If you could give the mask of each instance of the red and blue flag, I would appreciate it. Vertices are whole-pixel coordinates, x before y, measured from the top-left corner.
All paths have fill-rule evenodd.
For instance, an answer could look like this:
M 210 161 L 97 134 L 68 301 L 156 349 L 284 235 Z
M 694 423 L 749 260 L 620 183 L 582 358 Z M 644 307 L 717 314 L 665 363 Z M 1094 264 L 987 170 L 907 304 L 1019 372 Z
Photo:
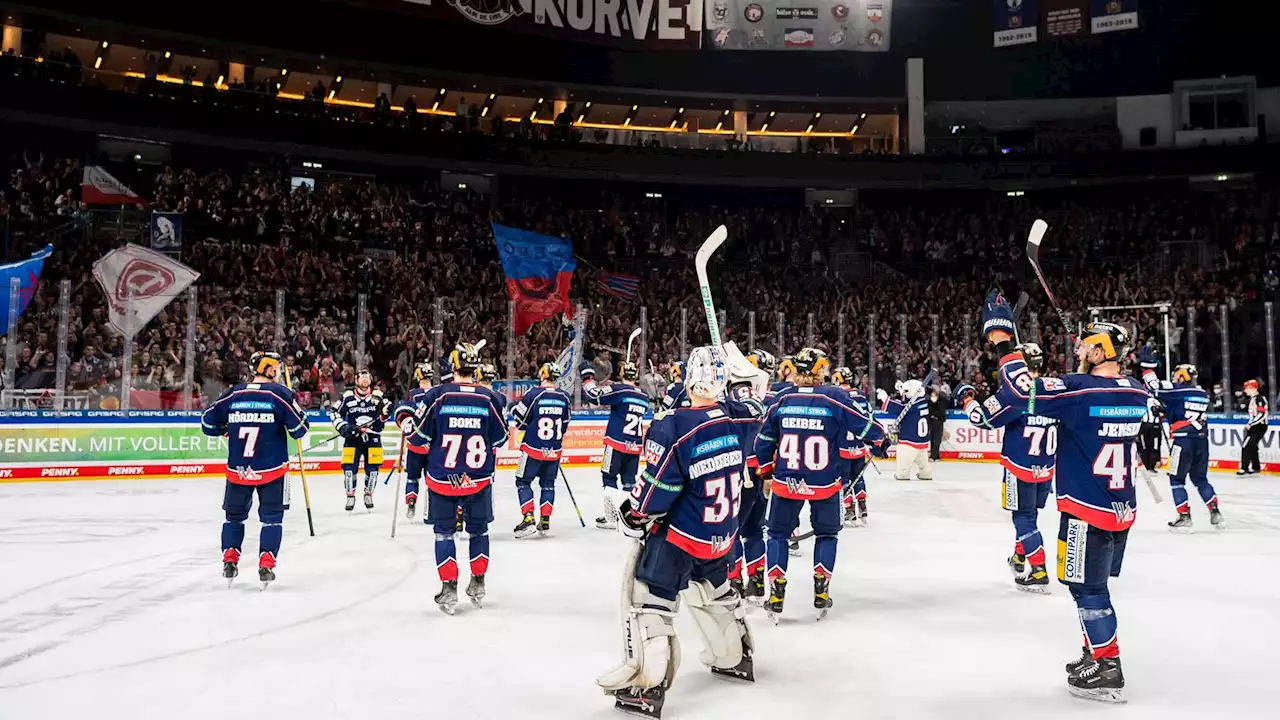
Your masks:
M 575 265 L 571 241 L 497 224 L 491 224 L 505 277 L 509 296 L 515 302 L 514 333 L 521 336 L 537 321 L 562 313 L 570 319 L 573 315 L 573 307 L 567 296 Z
M 10 331 L 9 322 L 12 312 L 15 323 L 28 306 L 37 289 L 44 262 L 53 253 L 53 245 L 48 245 L 25 260 L 0 266 L 0 336 L 6 335 Z M 16 296 L 12 298 L 16 303 L 10 302 L 13 294 L 12 281 L 13 277 L 18 280 Z
M 607 294 L 629 301 L 636 301 L 640 278 L 619 273 L 601 272 L 599 279 L 600 288 Z

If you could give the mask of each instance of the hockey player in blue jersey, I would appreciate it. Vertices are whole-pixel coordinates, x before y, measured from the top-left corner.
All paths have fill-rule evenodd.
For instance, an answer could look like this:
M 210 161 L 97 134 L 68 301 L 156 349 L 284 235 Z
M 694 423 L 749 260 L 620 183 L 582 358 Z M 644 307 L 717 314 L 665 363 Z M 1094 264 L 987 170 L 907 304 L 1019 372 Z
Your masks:
M 856 441 L 857 448 L 852 452 L 846 476 L 846 486 L 843 490 L 842 497 L 845 524 L 854 527 L 866 526 L 867 513 L 867 496 L 865 474 L 866 467 L 871 461 L 872 448 L 879 449 L 877 445 L 868 445 L 860 441 Z M 838 367 L 832 373 L 832 385 L 848 393 L 850 404 L 863 415 L 874 418 L 868 399 L 853 387 L 854 377 L 852 370 L 847 367 Z
M 862 443 L 876 442 L 884 436 L 875 420 L 851 406 L 847 392 L 833 386 L 822 386 L 831 367 L 823 351 L 805 347 L 794 358 L 796 390 L 779 395 L 769 407 L 755 443 L 755 453 L 761 478 L 772 483 L 768 520 L 767 562 L 772 591 L 764 607 L 776 623 L 784 606 L 788 560 L 787 542 L 798 523 L 802 508 L 807 501 L 815 537 L 813 574 L 814 584 L 814 605 L 822 619 L 833 604 L 828 589 L 836 560 L 838 534 L 843 524 L 840 492 L 852 458 Z
M 643 420 L 649 409 L 649 400 L 645 393 L 634 384 L 639 377 L 635 363 L 625 362 L 620 365 L 620 382 L 597 384 L 593 367 L 587 365 L 582 368 L 583 391 L 588 401 L 610 408 L 604 439 L 604 450 L 601 467 L 604 492 L 603 504 L 604 514 L 596 519 L 597 528 L 614 529 L 617 518 L 616 502 L 607 490 L 620 487 L 629 492 L 634 485 L 639 466 L 639 460 L 644 433 Z
M 766 360 L 766 364 L 775 365 L 778 378 L 778 381 L 771 385 L 766 395 L 765 403 L 766 407 L 772 404 L 777 396 L 794 390 L 796 386 L 792 380 L 796 370 L 794 356 L 784 356 L 779 363 L 770 355 Z
M 660 410 L 668 410 L 680 407 L 690 407 L 690 402 L 683 379 L 684 369 L 684 363 L 679 361 L 673 361 L 670 366 L 670 382 L 665 390 L 660 406 Z
M 226 390 L 203 414 L 201 430 L 207 436 L 227 437 L 228 453 L 223 509 L 226 514 L 222 529 L 223 575 L 229 582 L 237 576 L 245 530 L 244 525 L 257 492 L 261 526 L 259 546 L 259 578 L 264 587 L 275 579 L 275 568 L 281 545 L 283 516 L 289 505 L 288 466 L 289 461 L 288 438 L 300 439 L 309 431 L 306 415 L 296 402 L 292 391 L 277 382 L 282 357 L 274 352 L 257 352 L 249 359 L 254 378 L 247 384 L 238 384 Z
M 748 448 L 744 444 L 747 428 L 759 422 L 758 409 L 730 400 L 718 402 L 729 377 L 725 349 L 701 346 L 693 351 L 685 368 L 691 407 L 661 412 L 654 419 L 645 444 L 646 471 L 630 495 L 619 503 L 619 530 L 637 540 L 627 558 L 628 570 L 622 594 L 624 609 L 624 661 L 619 667 L 599 677 L 596 682 L 614 697 L 617 709 L 651 718 L 660 718 L 666 695 L 676 675 L 681 656 L 673 622 L 682 597 L 689 608 L 706 648 L 698 657 L 716 675 L 753 682 L 753 641 L 742 600 L 728 582 L 726 555 L 735 542 Z
M 901 400 L 891 399 L 883 389 L 877 390 L 877 397 L 881 404 L 881 410 L 895 417 L 897 421 L 893 431 L 896 435 L 896 463 L 894 476 L 896 480 L 909 481 L 914 467 L 917 480 L 933 480 L 933 470 L 930 455 L 930 438 L 928 422 L 928 398 L 924 382 L 912 379 L 897 383 L 896 388 Z
M 1211 526 L 1223 528 L 1223 518 L 1216 493 L 1208 478 L 1209 446 L 1207 414 L 1210 406 L 1209 394 L 1197 384 L 1198 372 L 1194 365 L 1182 364 L 1173 368 L 1172 381 L 1161 381 L 1156 374 L 1157 360 L 1154 350 L 1147 345 L 1140 350 L 1139 357 L 1143 380 L 1162 405 L 1169 424 L 1171 442 L 1169 476 L 1177 518 L 1169 523 L 1169 527 L 1176 530 L 1190 529 L 1193 525 L 1188 494 L 1185 485 L 1189 477 L 1209 511 Z
M 330 413 L 335 429 L 344 440 L 340 464 L 343 470 L 347 512 L 353 510 L 361 465 L 364 469 L 364 504 L 367 509 L 373 509 L 373 493 L 383 460 L 382 433 L 386 420 L 391 416 L 391 404 L 381 391 L 372 387 L 372 374 L 368 369 L 358 371 L 355 388 L 345 391 L 340 399 L 334 403 Z
M 426 484 L 429 491 L 427 512 L 423 521 L 434 529 L 436 565 L 443 587 L 434 599 L 442 611 L 452 615 L 457 602 L 458 570 L 455 541 L 457 510 L 461 505 L 465 527 L 470 536 L 469 549 L 471 579 L 465 593 L 478 608 L 485 594 L 485 578 L 489 561 L 488 525 L 493 521 L 492 488 L 497 449 L 507 438 L 507 423 L 495 405 L 492 393 L 472 382 L 481 365 L 474 345 L 463 343 L 449 355 L 454 382 L 444 384 L 434 391 L 417 430 L 427 446 Z
M 425 400 L 431 388 L 435 373 L 430 362 L 422 362 L 416 366 L 414 376 L 419 386 L 411 390 L 405 400 L 397 405 L 393 413 L 394 421 L 401 429 L 403 435 L 402 442 L 406 443 L 405 452 L 405 465 L 406 481 L 405 490 L 406 518 L 411 520 L 415 515 L 419 486 L 426 464 L 426 449 L 423 438 L 416 433 L 416 426 L 426 408 Z
M 1015 533 L 1014 554 L 1007 559 L 1017 588 L 1024 591 L 1046 593 L 1049 583 L 1043 539 L 1038 527 L 1038 511 L 1044 508 L 1052 488 L 1058 442 L 1056 421 L 1048 417 L 1033 415 L 1003 404 L 995 395 L 980 403 L 976 398 L 976 389 L 966 384 L 959 384 L 954 394 L 973 425 L 993 430 L 1003 428 L 1001 463 L 1003 467 L 1002 507 L 1011 512 Z M 1036 343 L 1026 343 L 1017 347 L 1032 378 L 1038 378 L 1044 367 L 1044 354 Z
M 1081 658 L 1067 665 L 1069 691 L 1082 698 L 1122 703 L 1124 680 L 1120 662 L 1116 618 L 1108 589 L 1108 577 L 1119 576 L 1129 531 L 1137 514 L 1132 462 L 1134 440 L 1147 409 L 1148 393 L 1138 380 L 1121 374 L 1120 364 L 1129 333 L 1117 324 L 1095 321 L 1086 325 L 1076 350 L 1080 371 L 1060 378 L 1034 377 L 1012 343 L 1013 312 L 1000 292 L 992 290 L 982 308 L 983 333 L 1000 356 L 998 401 L 1030 415 L 1050 417 L 1059 421 L 1055 479 L 1060 520 L 1057 560 L 1057 579 L 1068 587 L 1075 601 L 1086 644 Z
M 476 374 L 476 380 L 477 384 L 489 391 L 494 399 L 495 405 L 501 413 L 505 414 L 508 403 L 507 397 L 493 388 L 493 384 L 498 378 L 498 373 L 495 365 L 491 363 L 482 363 Z
M 759 598 L 763 599 L 766 591 L 765 570 L 766 558 L 764 536 L 764 520 L 767 508 L 767 499 L 764 493 L 764 483 L 758 476 L 758 464 L 754 455 L 754 441 L 759 429 L 758 425 L 749 429 L 745 438 L 748 442 L 747 471 L 739 514 L 739 536 L 732 549 L 728 577 L 735 590 L 746 599 Z M 763 416 L 763 399 L 773 374 L 770 364 L 772 356 L 762 350 L 754 350 L 744 357 L 756 371 L 748 377 L 731 367 L 728 397 L 737 401 L 760 403 Z
M 510 415 L 523 435 L 520 448 L 522 454 L 516 473 L 516 484 L 522 519 L 513 532 L 516 538 L 530 537 L 535 534 L 544 535 L 548 532 L 554 506 L 556 478 L 559 472 L 564 434 L 571 419 L 572 400 L 568 394 L 557 388 L 556 383 L 562 372 L 555 363 L 545 363 L 538 371 L 539 385 L 525 394 L 520 401 L 511 407 Z M 534 481 L 538 482 L 540 493 L 537 518 L 535 522 L 535 506 L 532 485 Z

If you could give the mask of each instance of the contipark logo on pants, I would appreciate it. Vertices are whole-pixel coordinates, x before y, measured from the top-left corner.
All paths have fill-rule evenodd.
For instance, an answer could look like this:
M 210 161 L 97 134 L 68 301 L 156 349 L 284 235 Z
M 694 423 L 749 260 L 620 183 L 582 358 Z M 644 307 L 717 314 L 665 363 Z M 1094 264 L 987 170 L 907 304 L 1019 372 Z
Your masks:
M 1058 565 L 1058 576 L 1061 581 L 1071 583 L 1081 584 L 1085 582 L 1086 543 L 1088 528 L 1087 523 L 1074 518 L 1067 518 L 1064 538 L 1059 540 Z

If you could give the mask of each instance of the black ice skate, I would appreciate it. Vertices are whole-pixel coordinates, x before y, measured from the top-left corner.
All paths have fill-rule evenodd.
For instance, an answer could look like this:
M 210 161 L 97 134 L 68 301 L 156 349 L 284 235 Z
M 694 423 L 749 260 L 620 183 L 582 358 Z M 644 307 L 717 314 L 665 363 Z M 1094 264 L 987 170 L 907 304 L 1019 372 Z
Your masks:
M 844 506 L 844 511 L 843 524 L 847 527 L 857 527 L 859 518 L 856 505 L 851 502 Z
M 1007 559 L 1008 566 L 1015 580 L 1026 575 L 1027 569 L 1025 556 L 1016 553 Z
M 729 583 L 736 594 L 740 597 L 745 597 L 745 588 L 741 576 L 729 578 Z
M 859 524 L 864 527 L 867 525 L 867 519 L 868 515 L 867 508 L 867 502 L 865 498 L 857 499 L 856 502 L 858 508 Z
M 262 584 L 261 590 L 264 590 L 277 578 L 272 568 L 261 567 L 259 570 L 259 579 Z
M 742 660 L 738 664 L 731 668 L 727 668 L 711 667 L 712 674 L 717 676 L 739 681 L 750 682 L 754 682 L 754 672 L 753 661 L 750 649 L 744 647 Z
M 238 565 L 234 562 L 227 561 L 223 563 L 223 570 L 222 575 L 227 581 L 228 588 L 230 588 L 234 579 L 238 576 Z
M 789 555 L 796 557 L 800 555 L 800 550 L 799 541 L 793 538 L 788 540 L 788 551 Z
M 348 494 L 346 499 L 345 510 L 349 512 L 354 509 L 356 500 L 355 499 L 354 493 Z
M 833 606 L 833 602 L 830 597 L 829 592 L 830 577 L 817 572 L 814 576 L 814 607 L 818 610 L 817 620 L 822 620 L 827 614 L 829 610 Z
M 374 506 L 372 492 L 366 491 L 363 496 L 364 504 L 367 510 L 372 510 Z
M 648 718 L 660 718 L 665 698 L 665 686 L 661 685 L 647 690 L 642 690 L 631 688 L 614 691 L 615 703 L 615 709 L 636 716 Z
M 544 537 L 548 534 L 550 527 L 550 516 L 542 516 L 539 520 L 537 526 L 537 531 L 539 535 Z
M 750 574 L 743 590 L 743 596 L 749 601 L 758 604 L 762 603 L 766 593 L 766 587 L 765 578 L 763 570 L 758 571 Z
M 595 519 L 595 524 L 597 528 L 605 530 L 612 530 L 616 529 L 616 523 L 607 516 L 600 516 Z
M 532 513 L 526 513 L 523 517 L 522 521 L 514 528 L 513 533 L 514 537 L 518 539 L 530 537 L 536 534 L 538 529 Z
M 482 602 L 485 596 L 485 579 L 484 575 L 474 575 L 471 578 L 465 592 L 470 599 L 473 605 L 477 608 L 483 608 Z
M 1068 677 L 1069 691 L 1073 696 L 1091 700 L 1114 703 L 1123 703 L 1127 702 L 1123 696 L 1124 680 L 1119 657 L 1114 658 L 1103 658 L 1084 668 L 1077 674 Z
M 1183 512 L 1178 515 L 1176 520 L 1168 523 L 1169 528 L 1182 531 L 1189 530 L 1193 527 L 1193 523 L 1192 518 L 1189 512 Z
M 1083 646 L 1081 657 L 1071 662 L 1066 663 L 1065 670 L 1069 676 L 1077 675 L 1084 669 L 1095 663 L 1089 646 Z
M 406 500 L 406 519 L 411 520 L 414 518 L 416 511 L 416 500 L 412 499 Z
M 1218 506 L 1216 504 L 1210 508 L 1210 520 L 1211 524 L 1214 528 L 1221 529 L 1226 526 L 1225 520 Z
M 768 599 L 763 605 L 766 612 L 775 625 L 779 622 L 780 616 L 784 606 L 787 582 L 785 577 L 780 577 L 773 581 L 771 593 Z
M 1015 584 L 1018 590 L 1025 592 L 1040 594 L 1048 594 L 1049 579 L 1045 565 L 1031 565 L 1029 571 L 1023 576 L 1015 576 Z
M 456 606 L 458 602 L 457 587 L 457 580 L 451 580 L 442 582 L 442 587 L 439 593 L 434 596 L 434 600 L 437 604 L 442 612 L 450 615 L 454 615 Z

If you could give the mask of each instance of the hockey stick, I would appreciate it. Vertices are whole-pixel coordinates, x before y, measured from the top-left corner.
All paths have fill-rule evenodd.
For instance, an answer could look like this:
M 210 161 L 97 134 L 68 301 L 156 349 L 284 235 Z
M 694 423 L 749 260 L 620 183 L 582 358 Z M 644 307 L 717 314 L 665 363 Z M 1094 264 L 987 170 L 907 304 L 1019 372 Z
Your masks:
M 695 258 L 695 267 L 712 345 L 721 346 L 720 330 L 706 270 L 709 259 L 727 239 L 727 229 L 722 225 L 714 230 L 705 240 L 697 252 Z
M 393 518 L 390 536 L 393 540 L 396 536 L 396 530 L 399 513 L 401 490 L 400 475 L 397 474 L 397 470 L 402 470 L 406 451 L 408 444 L 402 434 L 400 452 L 396 462 L 391 469 L 391 474 L 396 475 L 397 481 L 396 491 L 393 495 L 390 504 L 393 511 Z
M 558 469 L 562 480 L 569 495 L 573 506 L 582 527 L 586 527 L 585 522 L 575 498 L 570 484 L 564 471 L 562 466 L 558 465 Z
M 853 486 L 865 473 L 868 466 L 874 465 L 869 456 L 867 458 L 868 462 L 864 464 L 858 475 L 850 483 L 849 487 L 851 492 Z M 813 537 L 816 533 L 812 528 L 811 530 L 798 534 L 794 535 L 789 539 L 797 542 L 803 540 Z
M 1039 253 L 1043 239 L 1048 230 L 1048 225 L 1043 219 L 1036 219 L 1028 236 L 1026 250 L 1028 258 L 1038 279 L 1050 302 L 1058 315 L 1074 345 L 1075 339 L 1075 334 L 1072 330 L 1069 319 L 1061 307 L 1050 289 L 1042 270 L 1039 258 Z
M 304 502 L 306 510 L 310 536 L 314 537 L 315 533 L 312 510 L 309 495 L 309 491 L 305 469 L 305 462 L 303 454 L 303 447 L 301 439 L 295 439 L 295 443 L 297 451 L 299 463 L 299 468 L 304 495 Z M 284 369 L 285 383 L 286 387 L 292 392 L 292 386 L 288 366 L 287 364 L 282 363 Z
M 630 362 L 631 353 L 634 340 L 641 332 L 641 328 L 637 328 L 632 331 L 628 339 L 625 358 L 625 362 Z

